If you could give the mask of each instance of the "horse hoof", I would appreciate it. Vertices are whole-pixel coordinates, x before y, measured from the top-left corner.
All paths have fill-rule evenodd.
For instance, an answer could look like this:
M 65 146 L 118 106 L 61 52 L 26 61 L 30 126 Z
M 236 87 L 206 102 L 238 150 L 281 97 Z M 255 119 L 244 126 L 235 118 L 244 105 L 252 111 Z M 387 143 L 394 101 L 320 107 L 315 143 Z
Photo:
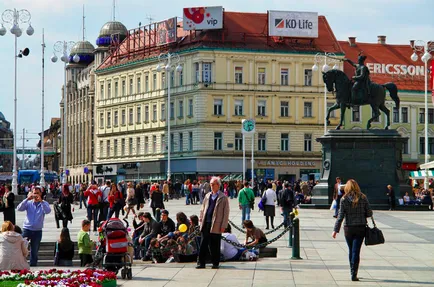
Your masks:
M 326 124 L 329 125 L 330 125 L 330 121 L 328 119 Z
M 390 128 L 387 126 L 386 125 L 385 130 L 388 130 Z
M 340 130 L 340 126 L 338 126 L 337 125 L 336 130 Z

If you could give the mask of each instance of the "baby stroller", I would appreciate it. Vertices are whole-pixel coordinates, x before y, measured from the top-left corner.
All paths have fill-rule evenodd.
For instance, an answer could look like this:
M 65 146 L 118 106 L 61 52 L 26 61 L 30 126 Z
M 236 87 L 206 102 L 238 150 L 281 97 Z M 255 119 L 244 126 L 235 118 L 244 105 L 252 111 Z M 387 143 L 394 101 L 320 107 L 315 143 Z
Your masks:
M 98 265 L 102 262 L 102 268 L 105 270 L 117 273 L 121 268 L 121 275 L 122 279 L 129 278 L 127 279 L 132 279 L 132 258 L 128 252 L 129 243 L 128 236 L 128 222 L 125 223 L 121 220 L 117 218 L 111 218 L 108 220 L 103 222 L 99 228 L 99 245 L 96 252 L 94 265 Z

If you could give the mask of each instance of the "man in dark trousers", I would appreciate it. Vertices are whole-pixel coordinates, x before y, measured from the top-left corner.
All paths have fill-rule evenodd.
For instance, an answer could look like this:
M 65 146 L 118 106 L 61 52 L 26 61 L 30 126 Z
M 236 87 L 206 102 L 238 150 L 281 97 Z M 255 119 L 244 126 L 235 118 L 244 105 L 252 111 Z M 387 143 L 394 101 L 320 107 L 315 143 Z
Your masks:
M 221 235 L 225 230 L 228 224 L 229 218 L 229 200 L 219 188 L 222 186 L 220 177 L 213 177 L 210 182 L 212 192 L 206 194 L 200 212 L 199 220 L 201 224 L 201 241 L 199 253 L 199 262 L 195 269 L 201 269 L 205 268 L 208 251 L 211 253 L 212 267 L 214 269 L 218 269 L 220 261 L 220 253 Z
M 392 186 L 391 185 L 387 185 L 387 192 L 389 204 L 389 210 L 394 210 L 395 208 L 395 202 L 396 200 L 394 191 Z
M 293 191 L 289 183 L 285 182 L 284 186 L 284 190 L 280 193 L 280 198 L 279 202 L 281 207 L 282 214 L 284 218 L 284 224 L 285 228 L 290 225 L 289 218 L 289 214 L 291 213 L 294 206 L 294 200 L 295 196 Z

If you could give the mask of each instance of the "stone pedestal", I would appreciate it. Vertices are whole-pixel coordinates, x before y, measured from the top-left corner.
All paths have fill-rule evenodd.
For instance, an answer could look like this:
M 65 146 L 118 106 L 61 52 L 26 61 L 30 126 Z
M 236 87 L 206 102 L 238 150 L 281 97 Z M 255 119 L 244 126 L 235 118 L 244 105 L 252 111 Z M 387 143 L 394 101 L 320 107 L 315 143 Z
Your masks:
M 405 184 L 405 179 L 401 170 L 402 158 L 402 150 L 405 139 L 395 130 L 329 130 L 327 134 L 315 140 L 322 144 L 323 158 L 323 173 L 319 184 L 314 187 L 313 192 L 312 203 L 318 206 L 329 206 L 333 199 L 333 191 L 336 177 L 340 177 L 345 184 L 348 179 L 355 179 L 361 187 L 362 192 L 366 194 L 371 204 L 384 207 L 388 204 L 388 198 L 386 194 L 386 187 L 388 184 L 392 185 L 397 199 L 411 188 Z

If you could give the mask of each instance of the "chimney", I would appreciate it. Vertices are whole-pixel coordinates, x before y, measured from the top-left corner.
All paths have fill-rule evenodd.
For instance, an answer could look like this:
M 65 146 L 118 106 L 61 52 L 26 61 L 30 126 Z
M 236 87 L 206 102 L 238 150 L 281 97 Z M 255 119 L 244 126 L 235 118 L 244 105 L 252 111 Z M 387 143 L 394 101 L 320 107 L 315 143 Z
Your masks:
M 348 41 L 351 47 L 357 46 L 356 45 L 356 37 L 348 37 Z
M 380 44 L 385 45 L 386 43 L 386 36 L 378 36 L 378 44 Z
M 415 40 L 410 40 L 410 44 L 411 48 L 415 49 L 414 48 L 415 44 Z

